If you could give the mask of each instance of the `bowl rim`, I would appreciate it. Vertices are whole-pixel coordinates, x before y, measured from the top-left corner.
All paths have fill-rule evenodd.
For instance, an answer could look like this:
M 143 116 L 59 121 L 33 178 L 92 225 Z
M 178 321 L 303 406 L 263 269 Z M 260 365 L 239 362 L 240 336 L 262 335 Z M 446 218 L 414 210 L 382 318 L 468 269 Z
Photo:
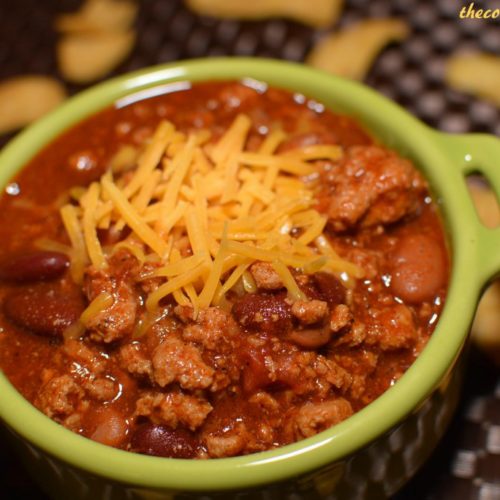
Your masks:
M 0 154 L 0 182 L 2 186 L 46 143 L 63 130 L 126 95 L 170 82 L 254 79 L 303 94 L 335 110 L 352 115 L 369 130 L 377 130 L 376 135 L 387 145 L 414 159 L 430 183 L 441 207 L 452 250 L 451 274 L 447 300 L 436 330 L 424 350 L 397 383 L 372 403 L 343 422 L 313 437 L 273 450 L 240 457 L 196 461 L 145 456 L 105 446 L 73 433 L 54 422 L 37 410 L 18 393 L 2 373 L 0 377 L 0 417 L 8 426 L 30 443 L 69 465 L 118 482 L 153 488 L 189 491 L 204 491 L 241 489 L 289 479 L 344 459 L 387 432 L 420 406 L 454 366 L 465 342 L 480 288 L 475 272 L 478 268 L 476 245 L 470 243 L 477 241 L 477 226 L 470 213 L 462 208 L 464 197 L 468 196 L 463 181 L 444 146 L 437 141 L 433 131 L 388 99 L 361 84 L 341 79 L 296 63 L 254 58 L 211 58 L 170 63 L 123 75 L 98 85 L 73 97 L 55 111 L 27 129 L 11 141 Z

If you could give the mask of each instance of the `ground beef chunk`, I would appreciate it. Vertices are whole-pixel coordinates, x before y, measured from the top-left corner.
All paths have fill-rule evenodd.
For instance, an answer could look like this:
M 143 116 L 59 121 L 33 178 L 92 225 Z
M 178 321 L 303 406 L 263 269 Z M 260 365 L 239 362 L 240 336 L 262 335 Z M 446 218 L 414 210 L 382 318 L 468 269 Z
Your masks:
M 142 266 L 135 255 L 129 250 L 125 248 L 120 248 L 111 255 L 108 262 L 112 270 L 112 274 L 125 280 L 128 279 L 135 281 L 142 268 Z
M 311 395 L 316 394 L 325 396 L 333 387 L 339 389 L 346 390 L 351 383 L 351 377 L 348 372 L 341 367 L 335 362 L 313 352 L 305 352 L 297 350 L 282 353 L 275 359 L 273 368 L 275 379 L 291 388 L 293 392 L 299 395 Z
M 368 312 L 367 318 L 365 322 L 366 328 L 366 339 L 365 341 L 367 345 L 378 345 L 383 350 L 394 350 L 412 347 L 416 342 L 418 337 L 418 333 L 411 310 L 406 305 L 394 303 L 392 306 L 371 307 Z
M 351 398 L 356 401 L 361 399 L 366 392 L 367 380 L 369 380 L 376 369 L 379 358 L 378 354 L 368 350 L 362 349 L 344 350 L 340 352 L 336 351 L 333 355 L 333 359 L 349 373 L 352 375 L 352 383 L 348 389 L 348 393 Z
M 112 380 L 108 378 L 97 378 L 99 379 L 88 380 L 84 385 L 85 389 L 90 397 L 99 401 L 108 401 L 113 400 L 117 393 L 117 384 Z
M 78 419 L 80 411 L 84 410 L 85 404 L 84 399 L 85 393 L 78 383 L 69 375 L 61 375 L 53 378 L 43 385 L 34 404 L 44 413 L 51 418 L 67 426 L 71 426 Z
M 232 316 L 221 309 L 217 307 L 210 307 L 210 308 L 200 311 L 195 324 L 188 325 L 183 331 L 182 335 L 185 340 L 201 344 L 205 349 L 221 351 L 226 347 L 230 347 L 230 340 L 238 334 L 239 330 Z
M 185 343 L 177 337 L 171 336 L 163 341 L 155 350 L 152 357 L 153 373 L 153 379 L 162 388 L 175 381 L 184 389 L 192 390 L 208 388 L 213 383 L 214 370 L 203 361 L 200 351 L 194 346 Z
M 276 399 L 271 396 L 268 392 L 263 391 L 259 391 L 249 398 L 249 402 L 257 405 L 262 409 L 269 412 L 275 412 L 279 411 L 280 406 Z
M 100 270 L 90 267 L 85 274 L 84 289 L 90 302 L 101 293 L 106 292 L 112 295 L 114 300 L 113 304 L 90 319 L 86 326 L 90 332 L 90 338 L 95 341 L 109 343 L 128 337 L 133 331 L 136 319 L 137 303 L 137 295 L 132 284 L 129 280 L 129 276 L 132 272 L 132 267 L 126 267 L 126 262 L 130 266 L 134 266 L 135 260 L 128 257 L 122 260 L 118 257 L 124 254 L 117 252 L 116 256 L 110 260 L 109 270 Z
M 73 360 L 85 366 L 85 367 L 92 375 L 97 376 L 103 373 L 106 368 L 106 359 L 103 354 L 93 347 L 81 341 L 70 339 L 69 340 L 65 340 L 63 348 L 65 353 Z
M 353 322 L 353 317 L 352 313 L 347 305 L 343 304 L 338 304 L 333 310 L 330 317 L 330 328 L 333 332 L 337 332 L 344 328 Z
M 135 415 L 146 417 L 155 424 L 165 425 L 171 428 L 176 429 L 179 425 L 183 425 L 193 431 L 202 425 L 208 415 L 212 411 L 212 407 L 209 402 L 201 398 L 194 396 L 176 392 L 170 393 L 160 393 L 148 392 L 137 400 Z
M 243 423 L 239 423 L 235 426 L 222 434 L 209 434 L 204 437 L 204 441 L 210 456 L 216 458 L 234 456 L 240 454 L 247 446 L 248 442 L 252 440 L 252 436 L 248 431 Z
M 319 196 L 322 208 L 321 198 L 327 197 L 326 210 L 330 226 L 337 231 L 343 231 L 359 224 L 364 227 L 395 222 L 407 214 L 414 212 L 418 205 L 426 186 L 425 182 L 419 173 L 414 169 L 409 161 L 399 157 L 393 152 L 378 146 L 356 146 L 348 149 L 345 157 L 339 166 L 326 174 L 325 179 L 327 187 Z
M 304 325 L 311 325 L 317 323 L 325 318 L 328 313 L 328 305 L 326 302 L 318 300 L 299 300 L 294 302 L 291 309 L 292 314 Z
M 299 410 L 297 414 L 294 416 L 293 423 L 295 438 L 296 440 L 310 437 L 344 420 L 353 414 L 353 410 L 350 403 L 345 399 L 340 398 L 332 400 L 316 403 L 309 402 L 304 404 Z
M 220 391 L 239 378 L 240 374 L 240 368 L 238 364 L 238 349 L 240 341 L 240 331 L 232 315 L 217 307 L 211 307 L 199 312 L 198 317 L 194 319 L 193 310 L 188 307 L 175 307 L 175 314 L 186 325 L 182 331 L 182 339 L 193 343 L 203 354 L 203 359 L 214 370 L 213 379 L 209 389 L 213 392 Z
M 355 347 L 361 345 L 364 341 L 367 334 L 367 330 L 365 324 L 356 320 L 355 320 L 349 328 L 345 328 L 340 330 L 334 337 L 332 341 L 332 346 L 344 346 Z
M 140 343 L 131 343 L 120 348 L 119 353 L 120 364 L 123 369 L 134 375 L 152 377 L 153 371 L 152 362 L 144 352 Z
M 264 290 L 278 290 L 284 287 L 283 283 L 280 277 L 270 262 L 255 262 L 250 268 L 251 273 L 253 277 L 258 288 Z
M 344 392 L 349 388 L 352 382 L 352 377 L 345 369 L 332 360 L 328 359 L 321 355 L 318 355 L 314 363 L 314 368 L 318 379 L 324 378 L 330 385 Z
M 195 313 L 193 307 L 192 307 L 188 305 L 183 306 L 181 305 L 176 305 L 174 308 L 174 313 L 177 318 L 183 322 L 181 323 L 187 324 L 195 320 Z

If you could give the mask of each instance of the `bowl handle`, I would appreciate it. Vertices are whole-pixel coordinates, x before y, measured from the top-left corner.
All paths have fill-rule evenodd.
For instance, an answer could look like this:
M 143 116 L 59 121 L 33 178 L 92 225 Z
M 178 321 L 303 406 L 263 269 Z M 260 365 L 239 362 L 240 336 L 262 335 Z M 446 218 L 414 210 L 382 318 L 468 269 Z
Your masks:
M 500 198 L 500 139 L 492 135 L 484 134 L 448 134 L 441 132 L 435 132 L 437 140 L 445 147 L 448 154 L 464 177 L 476 173 L 482 174 L 489 182 L 499 202 Z M 483 225 L 475 212 L 474 220 L 476 221 L 478 238 L 478 249 L 480 278 L 482 283 L 486 283 L 496 277 L 500 277 L 500 227 L 492 229 Z

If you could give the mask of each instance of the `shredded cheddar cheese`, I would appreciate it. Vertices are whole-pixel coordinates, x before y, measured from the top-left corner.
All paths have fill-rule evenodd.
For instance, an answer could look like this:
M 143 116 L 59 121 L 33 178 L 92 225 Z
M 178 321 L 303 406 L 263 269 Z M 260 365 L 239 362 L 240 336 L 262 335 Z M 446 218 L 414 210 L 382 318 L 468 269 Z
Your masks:
M 99 313 L 113 305 L 114 299 L 110 293 L 106 292 L 102 292 L 94 298 L 87 307 L 82 313 L 80 317 L 80 322 L 85 325 L 94 317 Z
M 77 283 L 81 283 L 83 279 L 84 269 L 88 261 L 87 251 L 80 220 L 78 216 L 76 207 L 70 205 L 66 205 L 61 208 L 61 217 L 72 246 L 72 250 L 70 255 L 71 261 L 71 272 L 73 280 Z
M 273 267 L 280 277 L 283 283 L 287 289 L 291 297 L 295 300 L 306 300 L 306 296 L 300 289 L 287 266 L 283 262 L 277 259 L 272 262 Z
M 269 132 L 257 150 L 245 150 L 252 122 L 247 115 L 239 115 L 223 135 L 215 143 L 207 130 L 187 134 L 179 132 L 171 122 L 162 121 L 144 150 L 124 153 L 128 163 L 134 159 L 134 168 L 127 167 L 124 172 L 112 165 L 99 181 L 92 183 L 86 190 L 73 188 L 72 202 L 61 209 L 61 215 L 71 243 L 71 263 L 74 280 L 81 282 L 85 267 L 90 264 L 96 268 L 106 268 L 108 260 L 119 248 L 126 248 L 144 268 L 140 274 L 142 280 L 156 280 L 157 284 L 150 292 L 145 303 L 151 322 L 156 321 L 159 302 L 169 295 L 179 305 L 192 307 L 195 318 L 201 309 L 227 303 L 225 296 L 237 284 L 250 294 L 258 289 L 249 268 L 256 261 L 270 262 L 293 300 L 303 300 L 305 296 L 294 278 L 296 272 L 308 274 L 323 271 L 340 275 L 347 286 L 363 276 L 362 269 L 339 256 L 324 234 L 327 218 L 315 209 L 314 189 L 317 172 L 316 160 L 338 161 L 343 155 L 340 146 L 319 144 L 277 153 L 277 148 L 288 136 L 280 129 Z M 119 234 L 127 226 L 130 234 L 110 247 L 101 245 L 97 229 L 106 229 Z M 82 324 L 97 311 L 112 304 L 112 297 L 100 294 L 82 314 Z
M 103 267 L 105 260 L 103 252 L 97 235 L 95 214 L 100 192 L 100 185 L 94 182 L 90 186 L 88 190 L 82 198 L 81 200 L 81 204 L 84 210 L 83 215 L 83 225 L 84 237 L 90 259 L 93 265 L 97 268 Z

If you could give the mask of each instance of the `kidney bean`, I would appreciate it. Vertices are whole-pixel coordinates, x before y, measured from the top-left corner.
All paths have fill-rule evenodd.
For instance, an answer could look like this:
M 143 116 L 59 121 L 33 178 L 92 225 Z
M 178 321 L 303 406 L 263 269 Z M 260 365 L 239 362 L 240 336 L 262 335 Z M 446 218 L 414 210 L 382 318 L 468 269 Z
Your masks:
M 446 258 L 439 243 L 431 237 L 425 234 L 411 234 L 402 238 L 396 247 L 392 263 L 392 271 L 391 288 L 394 294 L 398 296 L 407 303 L 416 303 L 431 300 L 445 284 L 447 276 L 447 267 Z
M 48 251 L 35 251 L 11 257 L 0 265 L 0 279 L 8 281 L 19 282 L 29 282 L 55 279 L 61 276 L 69 266 L 70 262 L 68 256 L 60 252 Z
M 291 307 L 285 300 L 286 294 L 256 294 L 247 294 L 240 298 L 233 306 L 232 313 L 236 320 L 243 326 L 251 330 L 275 334 L 285 333 L 292 327 L 292 320 Z
M 3 304 L 4 313 L 13 323 L 35 334 L 45 336 L 59 336 L 68 327 L 78 319 L 84 309 L 83 299 L 79 296 L 48 288 L 31 288 L 17 291 L 7 296 Z
M 332 332 L 329 325 L 327 325 L 322 327 L 305 329 L 300 330 L 298 329 L 291 332 L 289 336 L 289 340 L 301 347 L 308 349 L 316 349 L 327 344 L 330 341 Z
M 198 443 L 194 435 L 188 431 L 182 428 L 172 429 L 165 426 L 149 423 L 145 423 L 138 426 L 134 432 L 131 439 L 131 450 L 138 453 L 156 456 L 187 459 L 195 456 Z
M 102 229 L 98 228 L 97 230 L 98 238 L 102 245 L 107 246 L 113 245 L 118 242 L 126 238 L 131 232 L 130 228 L 127 226 L 121 230 L 117 230 L 113 225 L 108 229 Z
M 334 276 L 328 273 L 321 272 L 313 275 L 313 280 L 318 293 L 318 298 L 326 302 L 331 305 L 334 304 L 344 303 L 346 296 L 345 288 L 339 280 Z

